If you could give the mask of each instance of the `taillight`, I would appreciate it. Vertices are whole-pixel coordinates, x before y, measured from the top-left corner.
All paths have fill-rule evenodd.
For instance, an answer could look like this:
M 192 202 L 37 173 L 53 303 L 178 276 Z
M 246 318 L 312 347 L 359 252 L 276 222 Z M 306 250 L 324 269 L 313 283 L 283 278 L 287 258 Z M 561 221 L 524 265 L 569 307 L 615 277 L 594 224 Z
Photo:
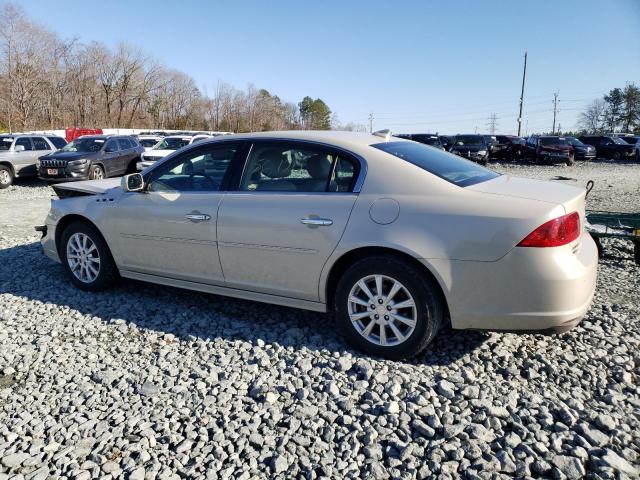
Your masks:
M 556 218 L 545 223 L 532 232 L 517 245 L 521 247 L 534 247 L 538 248 L 562 246 L 572 242 L 578 238 L 580 234 L 580 218 L 578 212 L 575 212 Z

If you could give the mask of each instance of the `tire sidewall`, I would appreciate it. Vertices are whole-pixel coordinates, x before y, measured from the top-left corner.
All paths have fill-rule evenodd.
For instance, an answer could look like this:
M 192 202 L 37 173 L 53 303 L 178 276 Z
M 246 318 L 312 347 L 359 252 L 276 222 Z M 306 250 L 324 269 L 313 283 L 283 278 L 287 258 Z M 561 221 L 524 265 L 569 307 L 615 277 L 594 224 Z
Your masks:
M 358 349 L 370 354 L 395 360 L 413 357 L 424 349 L 437 333 L 441 322 L 442 310 L 437 294 L 430 280 L 426 278 L 416 268 L 404 261 L 390 257 L 381 256 L 368 258 L 357 262 L 345 272 L 338 284 L 335 296 L 336 319 L 343 334 L 349 343 Z M 409 339 L 396 346 L 384 347 L 372 343 L 365 339 L 353 326 L 348 314 L 348 296 L 354 285 L 361 279 L 367 276 L 376 274 L 390 277 L 400 282 L 409 292 L 415 301 L 417 313 L 417 319 L 416 326 Z
M 113 283 L 117 272 L 109 249 L 105 241 L 102 236 L 95 227 L 83 222 L 73 222 L 63 232 L 61 236 L 61 243 L 59 247 L 59 255 L 64 269 L 73 284 L 79 289 L 89 291 L 99 291 L 105 289 Z M 70 237 L 77 233 L 82 233 L 88 236 L 97 248 L 100 259 L 100 266 L 98 275 L 94 281 L 89 283 L 82 282 L 74 275 L 69 266 L 67 258 L 67 247 Z
M 10 168 L 6 166 L 2 165 L 1 167 L 0 165 L 0 171 L 5 171 L 8 173 L 9 177 L 9 182 L 7 183 L 1 183 L 0 181 L 0 189 L 5 189 L 9 187 L 13 184 L 14 177 Z
M 105 172 L 104 172 L 103 168 L 99 165 L 92 165 L 90 172 L 90 179 L 94 180 L 98 179 L 96 177 L 96 172 L 98 171 L 102 171 L 102 177 L 103 179 L 106 178 Z

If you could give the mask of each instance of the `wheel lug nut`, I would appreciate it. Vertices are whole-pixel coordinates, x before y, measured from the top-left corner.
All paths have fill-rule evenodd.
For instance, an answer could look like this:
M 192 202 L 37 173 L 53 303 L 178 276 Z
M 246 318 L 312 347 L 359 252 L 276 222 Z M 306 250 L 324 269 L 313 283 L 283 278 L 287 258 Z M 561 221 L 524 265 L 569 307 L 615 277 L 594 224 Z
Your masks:
M 382 299 L 378 299 L 378 303 L 381 304 L 383 304 L 383 300 Z
M 387 306 L 386 308 L 389 312 L 390 311 L 392 310 L 391 306 Z
M 374 317 L 377 321 L 379 319 L 379 315 L 377 313 L 375 316 L 374 314 Z
M 371 304 L 370 307 L 372 310 L 375 310 L 376 306 L 375 308 L 375 305 Z
M 389 316 L 387 315 L 385 315 L 384 318 L 385 320 L 389 320 Z

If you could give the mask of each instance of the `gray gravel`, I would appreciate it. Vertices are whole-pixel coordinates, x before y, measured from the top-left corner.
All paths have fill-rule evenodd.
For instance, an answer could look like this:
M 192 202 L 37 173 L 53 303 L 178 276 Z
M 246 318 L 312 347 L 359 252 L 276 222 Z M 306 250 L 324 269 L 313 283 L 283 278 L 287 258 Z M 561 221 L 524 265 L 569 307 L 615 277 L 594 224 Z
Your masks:
M 7 229 L 7 209 L 21 199 L 32 198 L 31 211 L 46 213 L 49 191 L 28 183 L 0 193 L 0 480 L 60 478 L 235 478 L 489 478 L 530 477 L 581 478 L 636 478 L 640 461 L 640 324 L 640 268 L 633 263 L 630 243 L 619 241 L 606 242 L 594 304 L 580 326 L 561 336 L 522 335 L 443 331 L 426 354 L 408 363 L 377 360 L 347 349 L 326 315 L 126 281 L 110 292 L 91 294 L 76 290 L 63 278 L 61 267 L 43 258 L 35 235 L 21 223 Z M 500 166 L 501 170 L 542 178 L 570 173 L 582 184 L 587 178 L 608 179 L 612 187 L 601 186 L 590 199 L 591 208 L 629 209 L 639 205 L 640 166 L 582 166 L 570 167 Z

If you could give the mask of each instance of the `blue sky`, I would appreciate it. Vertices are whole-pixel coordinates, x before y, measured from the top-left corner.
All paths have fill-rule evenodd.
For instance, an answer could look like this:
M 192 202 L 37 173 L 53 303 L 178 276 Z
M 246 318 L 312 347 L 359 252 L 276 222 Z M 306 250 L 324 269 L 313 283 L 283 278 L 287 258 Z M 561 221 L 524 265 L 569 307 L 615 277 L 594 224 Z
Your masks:
M 18 3 L 32 16 L 64 37 L 76 37 L 85 42 L 96 40 L 111 46 L 123 41 L 142 47 L 165 64 L 190 74 L 201 87 L 211 87 L 220 79 L 242 89 L 250 83 L 296 103 L 306 95 L 322 98 L 343 122 L 367 123 L 368 114 L 373 111 L 375 128 L 389 128 L 397 132 L 426 132 L 455 133 L 487 130 L 488 116 L 497 113 L 499 132 L 515 133 L 523 54 L 529 52 L 523 127 L 529 132 L 551 130 L 553 93 L 558 90 L 560 101 L 559 123 L 566 129 L 575 127 L 578 112 L 591 100 L 626 82 L 640 83 L 640 0 L 522 1 L 398 1 L 394 2 L 362 1 L 183 1 L 111 0 L 107 2 L 23 0 Z

